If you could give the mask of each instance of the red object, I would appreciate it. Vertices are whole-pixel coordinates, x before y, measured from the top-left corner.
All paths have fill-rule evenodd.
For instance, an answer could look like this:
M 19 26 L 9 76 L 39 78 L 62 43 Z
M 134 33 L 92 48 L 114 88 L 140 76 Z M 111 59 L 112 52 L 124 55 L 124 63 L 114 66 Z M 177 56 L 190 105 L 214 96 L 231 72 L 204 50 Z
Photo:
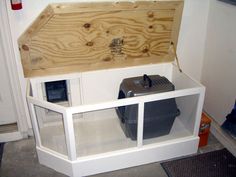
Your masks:
M 18 10 L 22 9 L 22 5 L 21 0 L 11 0 L 11 6 L 12 10 Z
M 199 132 L 200 141 L 199 142 L 199 147 L 202 147 L 207 145 L 208 143 L 208 139 L 210 131 L 211 119 L 208 117 L 203 113 L 201 119 L 200 127 Z

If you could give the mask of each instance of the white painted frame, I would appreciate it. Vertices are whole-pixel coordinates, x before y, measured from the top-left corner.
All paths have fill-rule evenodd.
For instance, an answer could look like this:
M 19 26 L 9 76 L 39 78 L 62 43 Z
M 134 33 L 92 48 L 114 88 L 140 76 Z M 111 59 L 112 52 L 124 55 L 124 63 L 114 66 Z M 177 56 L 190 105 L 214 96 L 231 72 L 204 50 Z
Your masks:
M 7 59 L 8 60 L 5 60 L 10 82 L 12 92 L 13 100 L 16 112 L 17 122 L 18 131 L 16 132 L 0 134 L 0 140 L 3 142 L 13 141 L 18 140 L 24 138 L 28 136 L 28 127 L 27 116 L 28 116 L 23 103 L 26 103 L 25 99 L 25 95 L 22 95 L 19 78 L 16 65 L 15 58 L 15 54 L 13 48 L 12 39 L 10 31 L 10 27 L 6 1 L 0 1 L 0 20 L 1 28 L 0 30 L 1 40 L 0 42 L 4 44 L 3 47 L 3 53 Z
M 34 98 L 30 92 L 30 83 L 28 84 L 27 91 L 27 99 L 31 115 L 32 123 L 35 135 L 37 151 L 40 163 L 41 163 L 58 171 L 67 175 L 77 177 L 90 175 L 140 165 L 155 162 L 186 155 L 192 154 L 197 152 L 199 139 L 198 134 L 199 127 L 205 91 L 205 88 L 200 84 L 193 80 L 183 73 L 179 74 L 180 80 L 186 80 L 186 82 L 189 87 L 174 91 L 143 96 L 123 99 L 104 102 L 93 104 L 70 107 L 65 107 Z M 72 115 L 74 114 L 111 108 L 122 106 L 130 105 L 133 104 L 138 104 L 139 109 L 138 114 L 138 129 L 137 146 L 132 148 L 125 149 L 82 157 L 77 157 L 76 150 L 76 146 Z M 198 101 L 196 111 L 196 116 L 192 135 L 168 141 L 143 145 L 143 125 L 144 103 L 154 101 L 185 96 L 189 96 L 192 95 L 198 95 Z M 64 129 L 66 138 L 67 152 L 68 156 L 63 155 L 42 146 L 38 123 L 35 113 L 34 105 L 42 107 L 63 114 Z M 68 79 L 79 76 L 73 75 L 67 75 Z M 51 78 L 57 79 L 57 75 Z M 175 65 L 173 70 L 177 70 Z M 30 81 L 35 82 L 35 78 Z M 96 166 L 96 168 L 91 168 L 91 166 Z

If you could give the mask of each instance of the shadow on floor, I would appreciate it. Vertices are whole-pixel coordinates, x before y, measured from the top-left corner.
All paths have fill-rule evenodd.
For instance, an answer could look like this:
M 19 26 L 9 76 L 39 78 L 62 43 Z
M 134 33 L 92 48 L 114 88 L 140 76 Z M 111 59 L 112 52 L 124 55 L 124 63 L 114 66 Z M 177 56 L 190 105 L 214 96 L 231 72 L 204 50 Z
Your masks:
M 4 143 L 0 143 L 0 166 L 1 168 L 2 155 L 3 155 Z

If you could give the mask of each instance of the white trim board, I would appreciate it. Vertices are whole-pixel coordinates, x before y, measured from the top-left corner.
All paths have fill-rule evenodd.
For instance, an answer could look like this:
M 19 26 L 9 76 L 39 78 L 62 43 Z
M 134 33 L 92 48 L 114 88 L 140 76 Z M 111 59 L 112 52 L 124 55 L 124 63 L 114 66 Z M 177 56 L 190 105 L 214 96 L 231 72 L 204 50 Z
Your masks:
M 172 142 L 156 145 L 148 145 L 141 148 L 133 148 L 130 150 L 126 150 L 108 153 L 100 154 L 94 156 L 83 158 L 79 158 L 74 161 L 69 161 L 64 159 L 60 156 L 50 152 L 43 148 L 36 146 L 37 151 L 40 163 L 45 165 L 57 171 L 67 175 L 75 177 L 79 177 L 107 172 L 146 164 L 150 163 L 159 162 L 172 158 L 180 157 L 181 156 L 185 156 L 196 153 L 198 145 L 199 139 L 200 138 L 192 136 L 194 137 L 187 137 L 178 141 L 170 141 Z M 97 168 L 90 168 L 95 167 Z
M 14 141 L 19 140 L 25 137 L 18 131 L 18 132 L 5 133 L 1 134 L 0 135 L 0 141 L 1 143 L 4 142 Z

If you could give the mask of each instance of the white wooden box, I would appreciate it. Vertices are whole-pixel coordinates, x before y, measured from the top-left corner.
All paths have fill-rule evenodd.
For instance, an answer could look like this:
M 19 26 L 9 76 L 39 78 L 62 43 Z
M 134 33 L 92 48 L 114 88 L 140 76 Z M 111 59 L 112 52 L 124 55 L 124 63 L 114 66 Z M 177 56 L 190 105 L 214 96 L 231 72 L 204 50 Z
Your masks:
M 182 9 L 183 1 L 163 1 L 130 3 L 126 2 L 113 4 L 107 3 L 77 4 L 53 4 L 48 7 L 22 36 L 19 41 L 25 76 L 29 78 L 27 97 L 36 143 L 37 151 L 40 163 L 70 176 L 85 176 L 160 161 L 191 154 L 197 152 L 199 139 L 198 133 L 204 97 L 205 89 L 202 85 L 192 79 L 179 69 L 173 62 L 176 54 L 175 49 L 177 42 Z M 143 115 L 146 102 L 175 98 L 181 113 L 176 119 L 170 133 L 164 136 L 148 139 L 143 139 Z M 124 78 L 139 76 L 144 74 L 157 74 L 167 77 L 175 86 L 175 91 L 117 100 L 119 85 Z M 136 142 L 126 137 L 119 124 L 118 118 L 115 112 L 116 107 L 129 105 L 138 104 L 138 136 Z M 49 103 L 45 97 L 45 82 L 65 80 L 67 84 L 68 102 Z M 89 52 L 70 54 L 76 51 L 76 47 L 80 50 Z M 73 40 L 77 37 L 84 38 L 75 44 Z M 77 20 L 81 15 L 89 19 Z M 82 43 L 87 40 L 86 47 L 82 48 Z M 127 18 L 129 23 L 135 23 L 126 26 Z M 100 28 L 106 28 L 105 32 L 100 31 Z M 63 41 L 57 37 L 62 34 Z M 97 16 L 90 16 L 93 12 Z M 127 13 L 131 16 L 129 20 Z M 70 38 L 71 34 L 75 36 Z M 145 40 L 141 39 L 143 35 Z

